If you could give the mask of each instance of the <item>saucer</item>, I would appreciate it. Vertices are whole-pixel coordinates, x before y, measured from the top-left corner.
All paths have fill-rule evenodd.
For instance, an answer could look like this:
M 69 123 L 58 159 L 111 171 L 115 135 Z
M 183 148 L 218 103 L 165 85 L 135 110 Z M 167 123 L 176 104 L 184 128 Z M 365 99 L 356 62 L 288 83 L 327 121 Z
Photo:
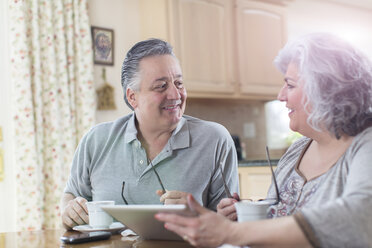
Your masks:
M 125 227 L 122 223 L 118 222 L 114 222 L 107 228 L 94 228 L 88 225 L 81 225 L 73 227 L 73 230 L 81 232 L 88 232 L 103 231 L 107 231 L 113 233 L 120 230 L 124 229 Z

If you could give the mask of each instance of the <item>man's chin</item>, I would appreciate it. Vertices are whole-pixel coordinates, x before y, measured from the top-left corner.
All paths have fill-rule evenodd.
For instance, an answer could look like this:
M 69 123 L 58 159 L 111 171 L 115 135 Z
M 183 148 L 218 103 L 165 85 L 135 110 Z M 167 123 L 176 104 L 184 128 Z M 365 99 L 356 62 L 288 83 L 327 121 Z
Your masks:
M 181 120 L 182 116 L 182 114 L 180 113 L 176 114 L 178 115 L 174 115 L 168 116 L 168 124 L 171 125 L 177 125 L 180 120 Z

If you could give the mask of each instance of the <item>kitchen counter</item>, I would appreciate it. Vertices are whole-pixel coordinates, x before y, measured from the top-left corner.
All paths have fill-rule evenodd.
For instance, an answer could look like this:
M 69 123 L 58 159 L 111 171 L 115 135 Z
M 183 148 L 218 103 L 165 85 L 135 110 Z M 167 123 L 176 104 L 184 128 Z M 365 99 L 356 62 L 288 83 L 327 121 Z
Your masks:
M 238 166 L 241 167 L 256 167 L 265 166 L 269 166 L 268 161 L 266 160 L 242 160 L 238 162 Z M 276 166 L 279 160 L 280 159 L 271 159 L 271 162 L 273 166 Z

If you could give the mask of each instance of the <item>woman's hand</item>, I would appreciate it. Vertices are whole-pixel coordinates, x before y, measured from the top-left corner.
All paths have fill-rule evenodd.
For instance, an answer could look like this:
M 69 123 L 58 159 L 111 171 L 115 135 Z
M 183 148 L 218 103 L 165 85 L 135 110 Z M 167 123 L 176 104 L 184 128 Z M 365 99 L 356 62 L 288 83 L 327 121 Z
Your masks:
M 217 212 L 222 215 L 233 221 L 236 221 L 237 219 L 237 215 L 234 203 L 238 202 L 240 199 L 237 193 L 233 193 L 233 198 L 223 198 L 217 206 Z
M 160 195 L 160 202 L 162 202 L 166 205 L 171 204 L 187 204 L 187 197 L 188 193 L 180 191 L 174 191 L 176 190 L 170 191 L 167 190 L 164 194 L 164 191 L 160 190 L 157 190 L 156 193 L 159 197 Z
M 191 194 L 187 194 L 188 208 L 199 215 L 196 217 L 186 217 L 175 214 L 159 213 L 155 215 L 156 219 L 165 222 L 165 228 L 178 234 L 191 244 L 198 247 L 217 247 L 225 243 L 228 237 L 230 228 L 233 222 L 221 215 L 202 207 L 199 203 L 195 201 Z

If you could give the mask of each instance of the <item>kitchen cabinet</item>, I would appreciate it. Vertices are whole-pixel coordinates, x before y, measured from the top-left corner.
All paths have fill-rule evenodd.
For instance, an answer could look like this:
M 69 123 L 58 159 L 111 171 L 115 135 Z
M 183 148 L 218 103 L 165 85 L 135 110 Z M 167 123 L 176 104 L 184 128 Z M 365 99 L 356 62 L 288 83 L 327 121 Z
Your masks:
M 156 37 L 163 38 L 172 44 L 175 52 L 180 61 L 189 98 L 204 98 L 249 99 L 275 99 L 282 83 L 282 77 L 272 64 L 272 60 L 283 45 L 286 39 L 286 21 L 283 0 L 274 1 L 266 0 L 257 1 L 251 0 L 140 0 L 142 38 Z
M 250 199 L 255 200 L 267 198 L 266 197 L 272 179 L 272 175 L 270 169 L 270 167 L 266 166 L 250 166 L 248 167 L 240 167 L 238 168 L 240 188 L 240 197 L 243 199 Z
M 172 0 L 168 2 L 170 7 L 169 20 L 169 26 L 170 40 L 181 63 L 182 68 L 187 89 L 189 95 L 206 95 L 213 93 L 230 94 L 234 92 L 233 52 L 233 14 L 232 10 L 233 6 L 233 1 L 219 0 Z
M 284 45 L 286 41 L 286 18 L 284 6 L 261 2 L 245 0 L 236 0 L 236 17 L 237 37 L 236 41 L 238 50 L 238 77 L 240 93 L 250 95 L 275 96 L 277 95 L 283 83 L 282 76 L 280 72 L 273 66 L 273 60 L 276 56 L 278 52 Z

